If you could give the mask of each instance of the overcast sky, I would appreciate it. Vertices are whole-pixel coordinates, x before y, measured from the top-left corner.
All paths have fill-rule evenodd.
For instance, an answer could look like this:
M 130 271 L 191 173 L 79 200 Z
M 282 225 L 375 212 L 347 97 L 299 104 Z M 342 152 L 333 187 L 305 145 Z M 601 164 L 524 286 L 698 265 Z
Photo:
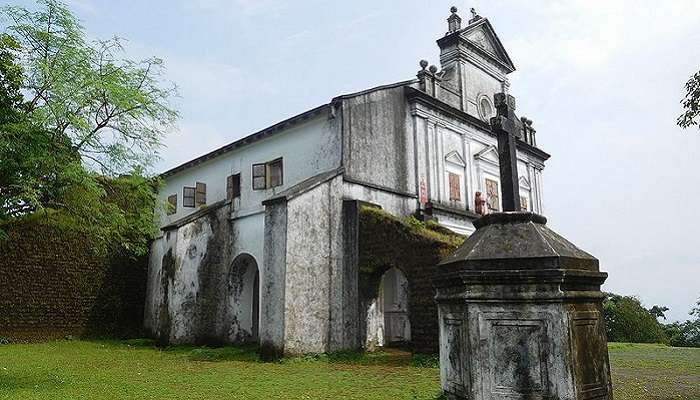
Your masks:
M 511 91 L 517 100 L 519 114 L 533 118 L 540 147 L 551 154 L 544 173 L 545 212 L 551 227 L 601 260 L 601 267 L 611 275 L 603 290 L 639 296 L 646 305 L 661 304 L 671 307 L 670 319 L 686 319 L 693 302 L 700 296 L 700 130 L 683 131 L 675 126 L 685 81 L 700 68 L 700 1 L 577 1 L 389 1 L 367 0 L 341 1 L 222 0 L 186 1 L 166 0 L 150 1 L 75 0 L 69 3 L 92 36 L 106 38 L 115 35 L 129 39 L 127 50 L 131 57 L 161 56 L 167 67 L 167 78 L 180 85 L 179 107 L 182 112 L 179 132 L 171 134 L 156 170 L 161 171 L 310 108 L 325 103 L 337 95 L 414 77 L 421 58 L 439 64 L 436 40 L 444 34 L 450 5 L 456 5 L 466 22 L 470 6 L 489 19 L 518 69 L 510 75 Z

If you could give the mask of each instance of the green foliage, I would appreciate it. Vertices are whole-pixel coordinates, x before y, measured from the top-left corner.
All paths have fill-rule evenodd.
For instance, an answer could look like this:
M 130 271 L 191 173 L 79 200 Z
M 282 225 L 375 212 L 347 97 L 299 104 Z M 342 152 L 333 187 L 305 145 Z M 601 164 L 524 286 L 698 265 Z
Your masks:
M 157 181 L 148 177 L 145 172 L 156 159 L 163 135 L 171 129 L 179 114 L 170 105 L 171 98 L 177 94 L 174 86 L 162 86 L 162 60 L 154 58 L 138 62 L 120 58 L 123 49 L 118 38 L 102 41 L 89 41 L 80 23 L 65 5 L 55 0 L 39 0 L 36 12 L 10 5 L 1 9 L 0 16 L 6 21 L 5 32 L 0 35 L 0 167 L 0 223 L 36 213 L 51 214 L 50 210 L 60 210 L 75 227 L 95 236 L 101 244 L 118 243 L 126 251 L 142 255 L 146 250 L 146 243 L 155 228 L 153 213 Z
M 614 342 L 651 343 L 667 343 L 668 339 L 661 324 L 657 320 L 649 311 L 643 307 L 639 299 L 629 296 L 622 296 L 614 294 L 607 294 L 606 299 L 603 305 L 608 340 Z
M 696 72 L 687 82 L 685 86 L 686 92 L 685 98 L 681 102 L 684 112 L 678 117 L 677 124 L 682 128 L 687 128 L 694 125 L 700 127 L 700 72 Z
M 695 307 L 690 312 L 691 319 L 684 321 L 686 322 L 667 324 L 664 328 L 666 333 L 670 340 L 670 345 L 677 347 L 700 347 L 700 301 L 699 299 Z

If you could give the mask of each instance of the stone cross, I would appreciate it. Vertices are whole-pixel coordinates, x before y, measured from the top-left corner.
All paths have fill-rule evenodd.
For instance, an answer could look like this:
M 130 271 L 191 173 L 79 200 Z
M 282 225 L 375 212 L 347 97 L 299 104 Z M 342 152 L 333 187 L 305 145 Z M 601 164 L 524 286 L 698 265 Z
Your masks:
M 492 131 L 496 134 L 498 143 L 498 148 L 503 211 L 521 211 L 517 165 L 516 146 L 517 138 L 521 128 L 521 124 L 515 115 L 515 100 L 513 96 L 502 93 L 498 93 L 493 96 L 497 111 L 497 116 L 491 118 L 490 122 Z

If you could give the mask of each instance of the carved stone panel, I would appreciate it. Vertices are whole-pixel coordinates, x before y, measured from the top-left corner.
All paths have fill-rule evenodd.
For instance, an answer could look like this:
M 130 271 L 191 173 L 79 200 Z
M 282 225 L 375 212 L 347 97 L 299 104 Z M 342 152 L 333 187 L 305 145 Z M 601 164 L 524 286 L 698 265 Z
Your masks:
M 509 312 L 485 313 L 480 315 L 480 337 L 486 344 L 486 348 L 481 348 L 484 365 L 484 376 L 482 380 L 484 399 L 532 400 L 548 399 L 549 385 L 549 377 L 547 365 L 548 342 L 547 331 L 547 325 L 545 319 L 530 315 L 524 316 Z
M 467 328 L 466 322 L 461 314 L 446 313 L 442 315 L 441 334 L 441 347 L 440 351 L 441 365 L 441 373 L 443 376 L 443 389 L 455 394 L 465 395 L 468 391 L 470 386 L 467 378 L 469 370 L 469 360 L 467 356 L 466 346 Z
M 574 374 L 575 385 L 580 399 L 596 399 L 607 394 L 609 380 L 606 359 L 602 353 L 606 351 L 606 344 L 603 332 L 600 312 L 586 311 L 584 312 L 574 312 L 570 314 L 570 325 L 571 351 L 573 356 Z

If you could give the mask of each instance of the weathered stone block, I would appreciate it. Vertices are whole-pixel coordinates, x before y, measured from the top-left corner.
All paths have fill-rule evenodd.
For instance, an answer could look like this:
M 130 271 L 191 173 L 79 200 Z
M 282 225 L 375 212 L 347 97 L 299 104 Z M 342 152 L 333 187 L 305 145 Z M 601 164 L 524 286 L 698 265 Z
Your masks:
M 544 217 L 530 213 L 502 213 L 490 215 L 476 221 L 477 231 L 451 256 L 441 263 L 434 281 L 439 307 L 441 376 L 443 390 L 453 399 L 529 399 L 573 400 L 594 399 L 612 399 L 607 346 L 602 311 L 603 295 L 599 288 L 608 275 L 598 271 L 598 261 L 546 227 Z

